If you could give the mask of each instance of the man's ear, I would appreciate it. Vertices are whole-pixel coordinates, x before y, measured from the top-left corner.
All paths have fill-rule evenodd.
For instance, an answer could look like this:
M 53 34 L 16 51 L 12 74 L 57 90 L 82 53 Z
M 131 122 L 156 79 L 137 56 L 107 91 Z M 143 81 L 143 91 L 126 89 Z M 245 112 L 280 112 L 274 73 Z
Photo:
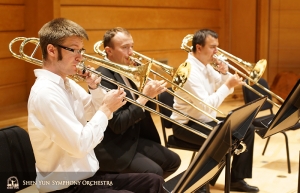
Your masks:
M 201 51 L 202 50 L 202 46 L 200 44 L 196 44 L 196 51 Z
M 108 57 L 109 56 L 112 54 L 112 49 L 110 47 L 106 46 L 104 49 Z
M 57 52 L 57 48 L 51 44 L 49 44 L 48 43 L 47 48 L 48 55 L 53 57 L 54 55 L 55 57 L 55 52 Z

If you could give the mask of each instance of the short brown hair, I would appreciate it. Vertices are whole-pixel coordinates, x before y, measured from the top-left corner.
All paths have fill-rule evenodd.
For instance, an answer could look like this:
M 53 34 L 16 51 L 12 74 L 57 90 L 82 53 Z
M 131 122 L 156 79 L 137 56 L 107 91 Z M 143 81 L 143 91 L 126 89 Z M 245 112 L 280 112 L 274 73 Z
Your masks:
M 88 36 L 84 28 L 72 21 L 64 18 L 57 18 L 47 23 L 40 29 L 38 33 L 40 40 L 40 44 L 42 51 L 43 59 L 46 60 L 48 55 L 47 50 L 47 44 L 51 44 L 55 46 L 60 44 L 68 37 L 72 36 L 76 36 L 84 38 L 88 40 Z

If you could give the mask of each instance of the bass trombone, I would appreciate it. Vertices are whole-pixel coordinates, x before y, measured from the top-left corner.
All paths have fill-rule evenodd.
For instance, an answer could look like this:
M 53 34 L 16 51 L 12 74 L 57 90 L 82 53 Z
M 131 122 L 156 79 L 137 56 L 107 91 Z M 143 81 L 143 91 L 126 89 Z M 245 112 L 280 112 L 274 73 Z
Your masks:
M 214 58 L 223 62 L 228 65 L 229 68 L 238 73 L 248 81 L 244 86 L 245 86 L 253 92 L 262 97 L 264 96 L 256 90 L 251 87 L 250 84 L 255 84 L 262 89 L 273 96 L 280 101 L 283 102 L 284 100 L 280 97 L 271 91 L 260 84 L 258 82 L 259 78 L 260 79 L 264 72 L 267 64 L 267 62 L 264 58 L 260 60 L 254 65 L 239 58 L 234 56 L 231 54 L 219 48 L 217 48 L 217 52 L 218 53 L 213 56 Z M 189 34 L 184 37 L 184 38 L 181 45 L 181 49 L 186 50 L 184 51 L 191 52 L 192 50 L 192 46 L 188 46 L 188 44 L 193 38 L 193 34 Z M 233 66 L 227 61 L 228 59 L 243 69 L 248 73 L 248 76 Z M 267 101 L 279 108 L 281 106 L 279 105 L 268 98 L 267 97 Z M 217 67 L 213 64 L 211 65 L 215 68 Z

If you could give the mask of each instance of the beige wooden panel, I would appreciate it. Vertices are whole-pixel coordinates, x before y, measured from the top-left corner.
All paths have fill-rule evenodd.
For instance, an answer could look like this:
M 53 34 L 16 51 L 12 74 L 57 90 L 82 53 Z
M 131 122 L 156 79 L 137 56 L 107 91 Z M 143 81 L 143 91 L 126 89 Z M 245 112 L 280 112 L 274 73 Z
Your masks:
M 281 10 L 280 13 L 280 21 L 279 19 L 280 24 L 280 28 L 289 28 L 300 31 L 300 9 L 296 10 Z
M 155 51 L 172 50 L 179 50 L 183 39 L 187 34 L 192 34 L 199 29 L 205 27 L 200 25 L 198 29 L 184 29 L 178 30 L 180 29 L 173 30 L 169 29 L 153 30 L 154 29 L 144 30 L 136 29 L 129 30 L 133 38 L 134 42 L 134 49 L 139 52 L 146 51 L 150 51 L 157 50 Z M 85 42 L 85 47 L 89 54 L 93 53 L 93 48 L 94 44 L 102 39 L 105 32 L 103 29 L 98 31 L 87 31 L 90 40 Z M 211 29 L 218 31 L 218 29 L 214 29 L 212 25 Z M 225 37 L 219 37 L 222 38 L 227 38 Z
M 26 72 L 25 74 L 26 65 L 24 61 L 13 58 L 10 58 L 6 59 L 0 59 L 1 66 L 0 71 L 1 76 L 0 77 L 0 86 L 8 85 L 10 84 L 14 84 L 27 81 L 26 80 Z
M 1 42 L 0 47 L 0 58 L 12 57 L 12 55 L 9 50 L 9 44 L 14 38 L 18 37 L 23 36 L 23 33 L 21 32 L 0 32 L 0 38 Z M 15 49 L 12 51 L 18 52 L 18 48 L 16 49 Z M 14 46 L 13 48 L 15 48 Z
M 0 86 L 0 106 L 8 106 L 14 104 L 21 103 L 25 101 L 27 101 L 26 86 L 26 82 L 22 82 L 22 83 L 10 85 L 4 86 Z
M 9 31 L 24 30 L 25 26 L 24 25 L 24 6 L 22 5 L 1 5 L 0 3 L 0 19 L 1 17 L 0 24 L 0 31 Z
M 68 18 L 74 21 L 83 26 L 87 30 L 91 29 L 95 30 L 96 29 L 109 29 L 113 27 L 120 26 L 124 27 L 128 29 L 161 29 L 165 28 L 172 29 L 187 28 L 191 29 L 199 27 L 209 23 L 213 24 L 218 27 L 219 15 L 219 10 L 188 9 L 167 9 L 165 8 L 161 9 L 153 8 L 113 7 L 106 7 L 74 6 L 67 6 L 61 8 L 61 16 Z
M 90 0 L 86 1 L 78 0 L 61 0 L 61 5 L 91 5 L 112 6 L 136 7 L 157 7 L 188 8 L 199 8 L 214 9 L 218 9 L 219 7 L 219 1 L 204 0 L 198 1 L 200 0 L 169 0 L 165 1 L 159 0 L 144 1 L 138 0 L 129 0 L 125 1 L 115 0 Z
M 24 4 L 24 0 L 1 0 L 1 4 Z

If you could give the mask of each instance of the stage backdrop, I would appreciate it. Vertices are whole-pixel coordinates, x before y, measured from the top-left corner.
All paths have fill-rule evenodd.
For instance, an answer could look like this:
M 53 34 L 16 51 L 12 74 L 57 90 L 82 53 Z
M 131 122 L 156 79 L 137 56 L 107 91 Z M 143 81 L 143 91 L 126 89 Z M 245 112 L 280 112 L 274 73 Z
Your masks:
M 1 107 L 9 106 L 27 102 L 28 95 L 35 78 L 32 71 L 38 66 L 13 58 L 8 49 L 9 42 L 16 37 L 22 36 L 29 37 L 37 37 L 37 33 L 44 23 L 57 17 L 63 17 L 73 20 L 85 28 L 89 34 L 90 40 L 84 43 L 88 54 L 97 56 L 93 51 L 94 42 L 101 40 L 105 31 L 113 27 L 119 26 L 127 28 L 131 33 L 135 41 L 134 49 L 142 54 L 159 61 L 165 62 L 172 67 L 176 67 L 186 59 L 187 53 L 180 48 L 183 37 L 188 34 L 192 34 L 197 30 L 203 28 L 210 28 L 219 33 L 219 47 L 248 62 L 255 63 L 260 59 L 264 58 L 268 60 L 268 66 L 264 75 L 270 85 L 278 72 L 289 71 L 299 72 L 297 65 L 297 54 L 299 46 L 300 16 L 299 12 L 300 8 L 298 0 L 277 0 L 251 1 L 229 0 L 205 0 L 201 1 L 195 0 L 170 0 L 166 1 L 156 0 L 149 1 L 133 0 L 124 1 L 112 0 L 108 1 L 98 0 L 49 0 L 45 1 L 35 0 L 0 0 L 0 37 L 2 42 L 0 46 L 0 60 L 1 64 L 0 73 L 0 103 Z M 233 95 L 227 98 L 226 101 L 237 100 L 242 100 L 241 88 L 237 88 Z M 160 68 L 154 68 L 159 72 L 163 72 Z M 79 83 L 85 88 L 85 83 Z M 18 46 L 13 49 L 17 52 Z M 170 78 L 167 74 L 163 76 Z

